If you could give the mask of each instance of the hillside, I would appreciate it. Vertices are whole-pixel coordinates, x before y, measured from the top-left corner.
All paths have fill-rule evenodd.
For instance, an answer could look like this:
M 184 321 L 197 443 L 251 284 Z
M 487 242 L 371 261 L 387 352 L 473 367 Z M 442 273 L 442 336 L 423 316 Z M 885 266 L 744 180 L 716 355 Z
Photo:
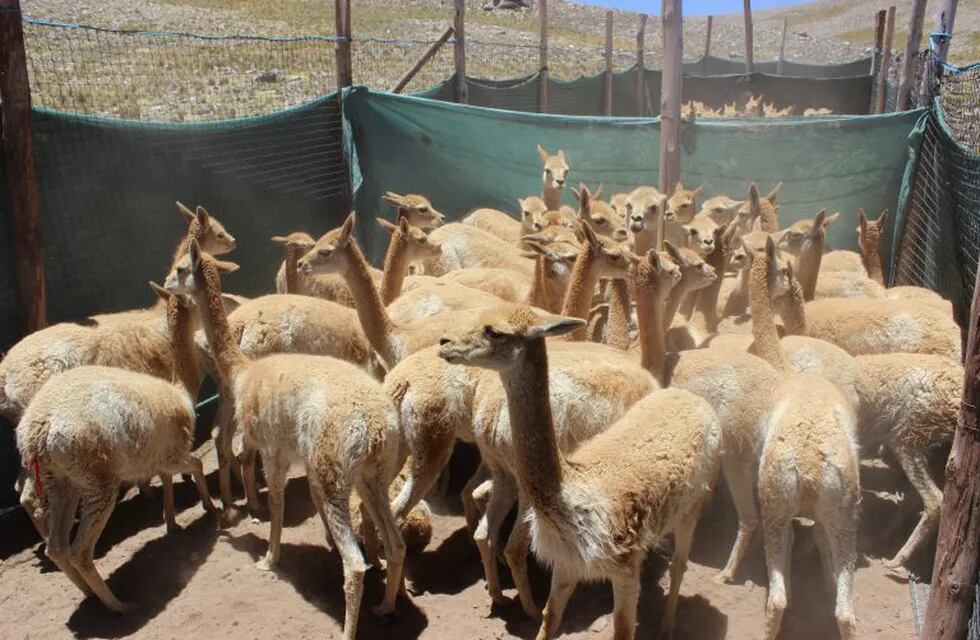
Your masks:
M 198 80 L 208 84 L 207 93 L 227 92 L 227 98 L 211 98 L 212 104 L 178 117 L 241 115 L 241 105 L 227 106 L 226 100 L 266 101 L 258 106 L 274 107 L 286 95 L 286 105 L 316 95 L 333 84 L 333 60 L 329 43 L 282 45 L 243 42 L 233 48 L 188 40 L 151 38 L 123 41 L 109 37 L 87 37 L 72 31 L 29 28 L 28 45 L 42 104 L 137 117 L 170 115 L 175 84 Z M 333 3 L 323 0 L 74 0 L 22 0 L 26 16 L 35 18 L 125 29 L 166 30 L 213 34 L 279 35 L 330 35 L 334 30 Z M 452 0 L 352 0 L 352 20 L 354 37 L 383 40 L 354 42 L 354 82 L 389 89 L 426 47 L 444 31 L 452 20 Z M 755 56 L 758 61 L 776 57 L 783 18 L 789 20 L 786 59 L 818 63 L 844 62 L 870 54 L 874 11 L 889 4 L 888 0 L 824 0 L 779 10 L 755 13 Z M 468 71 L 473 77 L 506 78 L 535 73 L 537 66 L 538 11 L 483 11 L 486 0 L 467 0 Z M 604 8 L 550 0 L 551 76 L 565 79 L 599 72 L 603 69 Z M 961 2 L 950 59 L 958 64 L 980 59 L 980 2 Z M 740 60 L 744 55 L 742 17 L 737 14 L 716 17 L 711 51 L 715 55 Z M 634 62 L 638 14 L 615 11 L 615 67 L 625 68 Z M 452 74 L 452 47 L 445 47 L 406 90 L 421 90 Z M 688 17 L 685 21 L 685 58 L 696 59 L 704 52 L 706 17 Z M 647 26 L 646 51 L 648 67 L 662 64 L 658 19 L 652 17 Z M 904 48 L 908 2 L 901 2 L 896 23 L 896 48 Z M 256 79 L 284 77 L 286 90 L 255 92 Z M 64 93 L 56 87 L 67 76 L 76 87 L 71 104 L 63 105 Z M 135 94 L 118 95 L 117 86 L 138 86 Z M 176 93 L 198 99 L 201 92 L 181 87 Z M 927 33 L 932 23 L 933 0 L 927 15 Z

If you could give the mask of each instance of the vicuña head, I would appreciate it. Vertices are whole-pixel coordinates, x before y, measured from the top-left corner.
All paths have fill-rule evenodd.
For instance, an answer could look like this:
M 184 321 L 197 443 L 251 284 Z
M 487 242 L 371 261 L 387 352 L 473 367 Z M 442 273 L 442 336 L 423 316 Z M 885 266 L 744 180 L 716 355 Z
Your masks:
M 198 205 L 194 212 L 177 200 L 176 205 L 178 210 L 188 221 L 189 227 L 187 236 L 196 238 L 203 250 L 213 255 L 219 255 L 227 253 L 236 248 L 236 240 L 217 219 L 211 216 L 203 206 Z
M 513 305 L 504 305 L 487 309 L 472 326 L 461 328 L 451 336 L 440 339 L 439 355 L 449 363 L 465 365 L 494 370 L 505 370 L 520 364 L 528 343 L 550 337 L 566 334 L 585 325 L 585 320 L 537 312 L 528 307 Z
M 344 253 L 350 242 L 355 222 L 355 213 L 352 212 L 341 226 L 328 232 L 319 238 L 314 247 L 307 252 L 297 263 L 297 268 L 303 275 L 324 274 L 333 273 L 342 275 L 350 265 Z
M 407 218 L 402 217 L 394 224 L 382 218 L 377 218 L 376 222 L 391 236 L 393 242 L 398 242 L 406 258 L 409 263 L 437 257 L 441 254 L 441 248 L 430 241 L 428 235 L 421 229 L 410 224 Z M 312 247 L 306 250 L 308 254 Z
M 397 218 L 407 218 L 410 224 L 421 229 L 432 229 L 445 224 L 445 216 L 434 208 L 431 203 L 426 197 L 416 194 L 408 194 L 402 195 L 389 191 L 382 197 L 384 201 L 397 208 Z
M 545 188 L 550 190 L 559 191 L 564 187 L 569 169 L 566 159 L 564 151 L 559 149 L 553 156 L 539 144 L 536 149 L 543 164 L 543 184 Z
M 704 184 L 692 190 L 686 190 L 679 180 L 673 193 L 668 200 L 665 216 L 665 221 L 673 223 L 685 224 L 691 221 L 697 211 L 696 204 L 696 200 L 703 193 Z
M 821 219 L 821 229 L 825 232 L 839 217 L 839 212 L 827 216 L 825 208 L 813 219 L 802 219 L 795 222 L 783 231 L 777 243 L 779 249 L 790 253 L 795 256 L 799 255 L 803 247 L 804 242 L 811 236 L 814 229 L 814 224 L 817 219 Z
M 752 247 L 744 245 L 751 267 L 752 278 L 764 278 L 764 282 L 760 282 L 769 290 L 770 299 L 774 301 L 789 293 L 794 276 L 791 256 L 778 250 L 776 241 L 772 236 L 767 236 L 763 252 L 756 252 Z M 757 260 L 759 256 L 764 256 L 763 266 L 757 266 Z
M 626 213 L 629 230 L 634 233 L 638 233 L 648 229 L 655 229 L 655 223 L 659 216 L 664 215 L 669 200 L 654 187 L 638 187 L 628 196 L 626 204 Z
M 882 211 L 878 219 L 874 220 L 867 219 L 864 209 L 862 208 L 858 212 L 859 225 L 857 229 L 859 242 L 863 255 L 869 255 L 876 256 L 880 254 L 884 227 L 886 223 L 888 213 L 887 209 Z
M 215 291 L 220 292 L 220 273 L 230 273 L 237 271 L 239 267 L 236 263 L 218 260 L 203 250 L 195 238 L 190 244 L 188 252 L 177 261 L 165 281 L 164 288 L 172 294 L 181 294 L 192 295 L 203 292 L 203 284 L 213 285 Z
M 530 196 L 526 198 L 519 198 L 518 203 L 520 208 L 522 228 L 527 232 L 536 232 L 541 230 L 547 226 L 545 215 L 548 211 L 547 207 L 542 199 L 537 196 Z
M 618 242 L 625 242 L 628 238 L 628 234 L 622 219 L 611 205 L 601 200 L 602 184 L 598 187 L 594 193 L 589 191 L 588 187 L 582 184 L 579 190 L 572 189 L 579 202 L 579 216 L 582 224 L 588 225 L 598 234 L 612 239 Z
M 315 242 L 314 238 L 305 232 L 294 232 L 284 236 L 273 236 L 271 239 L 272 242 L 283 247 L 288 251 L 296 251 L 301 255 L 306 252 L 314 246 Z M 202 250 L 209 253 L 206 248 L 202 246 Z

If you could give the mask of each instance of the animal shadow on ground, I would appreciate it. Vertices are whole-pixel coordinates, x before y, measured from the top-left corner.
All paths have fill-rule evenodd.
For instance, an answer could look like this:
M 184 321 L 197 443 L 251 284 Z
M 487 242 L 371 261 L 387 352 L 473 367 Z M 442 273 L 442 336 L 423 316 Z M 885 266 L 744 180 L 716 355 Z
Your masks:
M 139 630 L 166 608 L 167 604 L 178 596 L 207 558 L 217 539 L 218 532 L 212 515 L 202 515 L 182 531 L 163 535 L 147 543 L 133 554 L 131 558 L 108 577 L 106 581 L 112 591 L 123 600 L 135 604 L 134 609 L 125 615 L 116 615 L 108 612 L 99 600 L 93 596 L 86 598 L 68 620 L 67 625 L 77 638 L 113 638 L 131 634 Z
M 278 576 L 292 585 L 299 595 L 335 620 L 340 627 L 344 624 L 345 606 L 343 583 L 343 569 L 339 554 L 334 551 L 328 551 L 324 544 L 296 544 L 283 541 L 281 545 L 281 556 L 275 572 Z M 380 603 L 384 594 L 384 573 L 373 567 L 365 576 L 360 619 L 358 625 L 358 637 L 366 638 L 407 640 L 417 638 L 429 623 L 424 613 L 409 601 L 400 597 L 397 602 L 397 609 L 394 615 L 382 618 L 373 615 L 369 608 Z M 264 556 L 268 541 L 252 533 L 242 535 L 228 538 L 229 543 L 237 550 L 247 552 L 254 561 Z

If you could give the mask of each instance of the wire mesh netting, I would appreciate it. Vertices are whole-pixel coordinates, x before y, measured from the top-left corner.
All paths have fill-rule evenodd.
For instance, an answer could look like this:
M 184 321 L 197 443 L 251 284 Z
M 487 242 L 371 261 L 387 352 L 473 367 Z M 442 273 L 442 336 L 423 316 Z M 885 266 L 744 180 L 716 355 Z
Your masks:
M 919 127 L 920 143 L 903 211 L 898 212 L 905 218 L 900 230 L 892 280 L 897 284 L 910 284 L 932 288 L 952 300 L 961 324 L 970 305 L 980 250 L 980 154 L 977 150 L 976 116 L 978 107 L 977 93 L 980 69 L 949 76 L 942 82 L 942 91 L 935 108 L 928 113 Z

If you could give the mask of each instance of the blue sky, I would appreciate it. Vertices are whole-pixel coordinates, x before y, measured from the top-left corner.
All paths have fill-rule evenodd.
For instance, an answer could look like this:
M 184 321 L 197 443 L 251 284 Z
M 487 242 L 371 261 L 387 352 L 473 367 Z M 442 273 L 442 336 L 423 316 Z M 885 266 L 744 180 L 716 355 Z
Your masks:
M 743 0 L 683 0 L 683 11 L 685 15 L 698 15 L 740 13 L 743 7 Z M 573 0 L 581 3 L 648 13 L 649 14 L 659 14 L 661 0 Z M 752 0 L 752 9 L 763 9 L 804 3 L 798 0 Z

